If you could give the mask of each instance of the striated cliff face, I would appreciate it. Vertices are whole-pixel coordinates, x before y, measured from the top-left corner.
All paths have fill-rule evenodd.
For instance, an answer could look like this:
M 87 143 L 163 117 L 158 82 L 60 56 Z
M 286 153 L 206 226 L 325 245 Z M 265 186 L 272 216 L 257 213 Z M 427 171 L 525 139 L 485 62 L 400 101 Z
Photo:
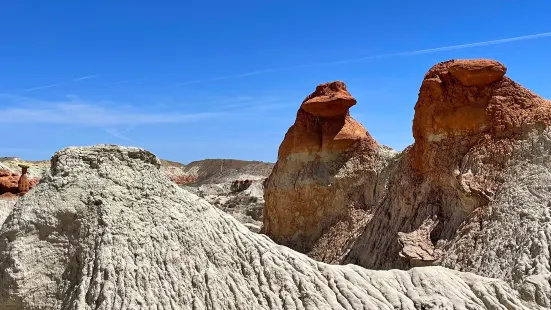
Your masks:
M 316 193 L 332 190 L 332 184 L 319 182 L 323 177 L 312 178 L 320 188 L 289 187 L 290 181 L 283 182 L 275 168 L 271 176 L 271 192 L 290 191 L 286 196 L 310 198 L 283 202 L 266 192 L 266 206 L 272 206 L 265 214 L 268 235 L 275 240 L 328 262 L 351 263 L 374 269 L 406 269 L 414 266 L 439 265 L 505 280 L 546 307 L 551 307 L 551 186 L 551 102 L 540 97 L 505 76 L 506 67 L 496 61 L 480 59 L 476 60 L 452 60 L 437 64 L 426 74 L 421 86 L 413 123 L 414 144 L 389 161 L 382 161 L 374 177 L 341 184 L 342 188 L 365 192 L 376 186 L 381 192 L 369 209 L 350 226 L 360 226 L 358 237 L 351 240 L 348 233 L 340 233 L 348 242 L 344 248 L 338 247 L 343 256 L 326 258 L 287 241 L 287 236 L 302 233 L 303 226 L 277 221 L 281 217 L 308 209 L 314 215 L 320 207 Z M 310 175 L 308 167 L 317 164 L 317 160 L 311 159 L 286 171 L 300 184 L 303 175 Z M 325 219 L 311 217 L 308 225 L 318 231 L 331 231 L 333 226 Z M 332 204 L 337 204 L 336 208 L 349 208 L 354 202 L 338 202 L 334 199 L 321 205 L 321 211 Z M 363 176 L 370 174 L 357 168 L 372 161 L 362 159 L 354 171 Z M 276 166 L 289 167 L 287 157 L 280 157 Z M 350 146 L 344 153 L 351 153 L 350 157 L 358 156 Z M 327 251 L 333 251 L 332 243 L 327 243 Z
M 531 296 L 518 293 L 502 281 L 439 267 L 414 268 L 408 271 L 374 271 L 355 266 L 335 266 L 317 262 L 301 254 L 275 244 L 264 236 L 251 232 L 232 217 L 213 207 L 204 200 L 180 188 L 159 171 L 161 163 L 153 154 L 142 149 L 101 145 L 93 147 L 67 148 L 56 153 L 52 158 L 51 172 L 31 191 L 18 201 L 0 229 L 0 309 L 18 310 L 81 309 L 290 309 L 470 309 L 542 309 Z
M 299 109 L 295 123 L 288 131 L 279 149 L 278 160 L 265 186 L 264 193 L 265 202 L 263 232 L 277 242 L 309 254 L 315 258 L 330 262 L 337 262 L 341 260 L 349 241 L 355 239 L 376 205 L 382 200 L 386 181 L 383 169 L 396 153 L 389 148 L 379 145 L 369 134 L 364 127 L 350 116 L 349 109 L 357 102 L 348 92 L 344 83 L 337 81 L 320 85 L 304 101 Z

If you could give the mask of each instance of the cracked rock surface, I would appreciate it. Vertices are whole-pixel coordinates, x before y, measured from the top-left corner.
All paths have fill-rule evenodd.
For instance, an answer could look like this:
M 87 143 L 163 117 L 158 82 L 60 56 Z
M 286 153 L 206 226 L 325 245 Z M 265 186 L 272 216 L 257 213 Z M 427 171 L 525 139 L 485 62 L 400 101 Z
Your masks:
M 422 267 L 409 270 L 374 271 L 351 265 L 338 266 L 317 262 L 304 255 L 274 243 L 264 236 L 253 233 L 232 217 L 213 207 L 204 200 L 180 188 L 161 173 L 159 160 L 152 154 L 142 149 L 101 145 L 92 147 L 62 149 L 53 156 L 51 173 L 17 203 L 0 230 L 0 309 L 241 309 L 543 309 L 534 303 L 528 291 L 522 294 L 510 288 L 504 281 L 439 267 Z

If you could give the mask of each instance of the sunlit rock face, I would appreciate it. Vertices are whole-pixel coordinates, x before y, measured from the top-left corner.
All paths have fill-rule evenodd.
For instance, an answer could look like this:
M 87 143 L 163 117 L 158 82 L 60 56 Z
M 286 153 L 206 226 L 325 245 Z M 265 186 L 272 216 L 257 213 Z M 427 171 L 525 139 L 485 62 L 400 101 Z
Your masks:
M 264 193 L 265 203 L 263 232 L 277 242 L 291 247 L 323 261 L 337 263 L 343 259 L 345 249 L 350 241 L 357 237 L 370 216 L 371 209 L 381 200 L 386 182 L 384 177 L 379 177 L 387 163 L 397 153 L 390 149 L 380 145 L 372 138 L 365 128 L 350 115 L 349 108 L 356 104 L 356 100 L 350 95 L 344 83 L 337 81 L 318 85 L 314 92 L 306 97 L 298 111 L 295 122 L 289 129 L 279 149 L 278 161 L 266 183 Z

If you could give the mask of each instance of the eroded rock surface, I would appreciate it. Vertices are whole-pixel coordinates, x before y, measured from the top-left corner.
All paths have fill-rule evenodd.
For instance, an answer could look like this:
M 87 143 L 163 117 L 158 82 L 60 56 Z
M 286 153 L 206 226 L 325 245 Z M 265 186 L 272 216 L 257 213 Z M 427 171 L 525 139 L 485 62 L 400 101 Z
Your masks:
M 3 197 L 0 201 L 0 227 L 11 212 L 13 208 L 13 207 L 17 201 L 18 200 L 14 198 L 16 197 Z
M 318 200 L 328 192 L 335 198 L 333 183 L 312 182 L 335 174 L 321 169 L 315 156 L 307 157 L 298 165 L 290 166 L 291 151 L 281 157 L 281 148 L 287 148 L 289 141 L 314 141 L 320 129 L 312 124 L 297 135 L 288 134 L 282 143 L 276 168 L 271 176 L 269 190 L 276 193 L 285 191 L 285 195 L 273 196 L 266 191 L 266 215 L 275 214 L 273 221 L 267 223 L 267 232 L 276 242 L 288 245 L 313 257 L 331 262 L 352 263 L 375 269 L 406 269 L 416 266 L 439 265 L 505 280 L 524 294 L 531 296 L 542 306 L 551 307 L 551 204 L 551 103 L 508 78 L 504 64 L 491 60 L 453 60 L 440 63 L 429 70 L 422 83 L 413 121 L 414 144 L 390 160 L 381 160 L 373 172 L 361 171 L 361 164 L 374 162 L 364 158 L 349 170 L 362 175 L 373 175 L 342 185 L 359 193 L 371 193 L 374 187 L 380 192 L 375 196 L 345 196 L 350 200 Z M 325 212 L 327 206 L 336 211 L 365 201 L 365 197 L 377 197 L 361 216 L 352 219 L 348 227 L 359 227 L 358 237 L 352 241 L 347 233 L 338 233 L 347 243 L 345 247 L 337 246 L 342 256 L 323 257 L 287 240 L 294 233 L 301 234 L 304 224 L 278 219 L 286 214 L 302 215 L 303 210 L 308 210 L 307 225 L 316 231 L 331 230 L 332 224 L 315 214 Z M 312 142 L 302 153 L 313 154 L 318 150 Z M 345 152 L 351 159 L 359 155 L 349 146 Z M 335 242 L 324 244 L 326 251 L 333 251 Z M 302 186 L 305 181 L 316 184 L 316 188 Z M 296 132 L 298 119 L 288 132 Z M 312 170 L 324 177 L 313 176 Z M 329 165 L 335 165 L 336 160 L 332 158 Z
M 255 232 L 259 232 L 262 225 L 264 203 L 263 192 L 263 180 L 250 180 L 238 180 L 231 182 L 208 184 L 204 184 L 197 186 L 183 186 L 182 188 L 207 200 L 210 204 L 231 215 L 251 230 Z
M 551 102 L 540 97 L 504 76 L 505 67 L 497 62 L 482 60 L 469 61 L 450 61 L 438 64 L 429 70 L 421 87 L 413 124 L 414 145 L 401 154 L 397 172 L 390 177 L 387 198 L 376 210 L 370 223 L 351 251 L 346 261 L 372 268 L 404 268 L 415 263 L 438 264 L 489 276 L 502 278 L 519 285 L 527 277 L 535 274 L 548 276 L 550 270 L 551 224 L 549 220 L 551 189 L 548 185 L 551 177 Z M 420 237 L 413 244 L 400 242 L 404 234 Z M 550 295 L 545 298 L 544 305 L 551 305 Z M 406 251 L 414 254 L 400 258 Z M 426 259 L 419 257 L 425 251 Z
M 261 227 L 264 202 L 262 181 L 268 176 L 274 164 L 265 162 L 224 159 L 209 159 L 192 162 L 187 165 L 172 161 L 161 159 L 161 171 L 175 183 L 187 190 L 204 198 L 212 204 L 229 213 L 255 232 L 259 232 Z M 25 161 L 16 157 L 0 157 L 0 199 L 14 199 L 30 190 L 50 170 L 49 161 Z M 29 169 L 23 178 L 18 173 L 12 172 L 21 169 L 21 165 L 27 166 Z M 250 186 L 254 181 L 255 185 L 250 189 L 244 188 Z M 237 185 L 237 190 L 230 188 Z M 242 182 L 236 185 L 232 182 Z M 19 188 L 20 183 L 23 187 Z
M 250 161 L 231 159 L 206 159 L 202 160 L 191 162 L 185 166 L 185 175 L 192 177 L 195 179 L 193 186 L 199 186 L 205 184 L 218 184 L 230 182 L 237 180 L 260 180 L 266 178 L 270 173 L 274 165 L 273 163 L 258 161 Z
M 274 243 L 264 236 L 252 233 L 230 216 L 211 206 L 204 200 L 181 189 L 158 170 L 161 162 L 152 154 L 141 149 L 102 145 L 93 147 L 69 148 L 59 151 L 53 156 L 51 173 L 17 203 L 0 231 L 0 309 L 14 310 L 23 309 L 218 309 L 543 309 L 510 288 L 503 281 L 438 267 L 415 268 L 408 271 L 370 271 L 354 265 L 337 266 L 321 263 Z

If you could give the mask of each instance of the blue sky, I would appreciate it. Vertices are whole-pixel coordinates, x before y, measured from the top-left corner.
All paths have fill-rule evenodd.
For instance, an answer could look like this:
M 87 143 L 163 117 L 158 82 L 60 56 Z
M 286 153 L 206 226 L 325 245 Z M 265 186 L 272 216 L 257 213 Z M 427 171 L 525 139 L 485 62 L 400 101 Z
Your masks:
M 549 1 L 344 1 L 196 1 L 5 1 L 1 4 L 0 34 L 3 44 L 0 50 L 0 128 L 3 134 L 0 156 L 17 156 L 27 159 L 46 159 L 64 146 L 109 143 L 143 147 L 163 158 L 184 162 L 206 158 L 232 158 L 276 161 L 278 148 L 302 100 L 321 82 L 343 80 L 359 103 L 350 111 L 379 142 L 399 150 L 412 143 L 411 125 L 414 107 L 423 75 L 435 63 L 453 58 L 492 58 L 505 63 L 511 78 L 547 98 L 551 98 L 551 29 Z M 472 45 L 467 44 L 519 37 L 525 38 Z

